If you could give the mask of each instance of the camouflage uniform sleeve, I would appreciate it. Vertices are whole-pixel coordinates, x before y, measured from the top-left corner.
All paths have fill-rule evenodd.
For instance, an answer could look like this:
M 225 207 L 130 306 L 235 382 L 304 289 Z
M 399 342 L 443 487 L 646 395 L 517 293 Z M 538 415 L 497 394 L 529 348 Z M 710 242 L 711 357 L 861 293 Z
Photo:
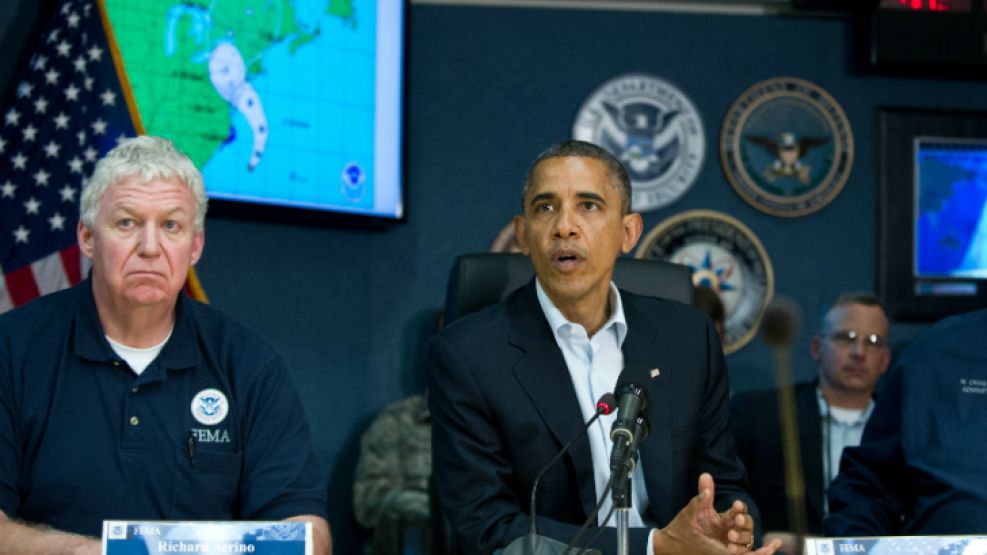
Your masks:
M 427 423 L 424 428 L 418 415 L 423 406 L 415 397 L 386 408 L 363 435 L 354 483 L 354 510 L 357 521 L 363 526 L 369 528 L 378 528 L 383 521 L 401 521 L 405 523 L 421 523 L 427 521 L 429 510 L 427 487 L 428 471 L 430 467 Z

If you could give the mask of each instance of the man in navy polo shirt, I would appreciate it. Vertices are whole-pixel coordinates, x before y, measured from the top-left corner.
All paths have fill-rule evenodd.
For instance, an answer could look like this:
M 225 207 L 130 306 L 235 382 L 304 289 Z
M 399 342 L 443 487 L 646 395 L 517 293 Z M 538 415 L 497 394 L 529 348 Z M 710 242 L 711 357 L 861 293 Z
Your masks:
M 315 459 L 305 415 L 281 357 L 256 334 L 212 308 L 180 294 L 189 268 L 199 260 L 203 248 L 206 201 L 201 174 L 168 140 L 144 136 L 124 141 L 100 161 L 83 191 L 77 236 L 81 252 L 93 263 L 89 277 L 77 286 L 44 297 L 0 316 L 0 554 L 98 553 L 102 519 L 157 520 L 295 520 L 313 523 L 317 554 L 331 553 L 323 474 Z

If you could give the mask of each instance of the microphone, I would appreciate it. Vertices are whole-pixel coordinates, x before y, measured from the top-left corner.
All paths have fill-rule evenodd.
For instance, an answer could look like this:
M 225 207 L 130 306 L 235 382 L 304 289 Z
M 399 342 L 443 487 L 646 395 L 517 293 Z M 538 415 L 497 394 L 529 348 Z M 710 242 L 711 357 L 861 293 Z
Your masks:
M 578 433 L 568 441 L 552 459 L 540 470 L 533 483 L 530 501 L 530 532 L 527 538 L 522 537 L 517 539 L 505 548 L 503 555 L 538 554 L 538 542 L 542 542 L 546 545 L 544 552 L 559 552 L 564 545 L 549 538 L 542 538 L 537 535 L 536 510 L 536 503 L 538 487 L 541 479 L 547 472 L 570 448 L 574 443 L 586 433 L 589 427 L 603 415 L 611 414 L 615 410 L 616 400 L 614 394 L 608 392 L 601 396 L 596 405 L 595 413 Z
M 766 308 L 761 321 L 761 331 L 766 344 L 776 349 L 789 347 L 796 340 L 801 324 L 801 311 L 797 303 L 790 298 L 783 296 L 778 296 Z
M 797 338 L 801 324 L 801 312 L 797 303 L 788 297 L 780 296 L 774 299 L 765 310 L 761 323 L 761 329 L 764 341 L 771 347 L 775 359 L 779 421 L 785 471 L 784 480 L 790 530 L 800 535 L 807 533 L 808 529 L 805 501 L 805 480 L 801 457 L 796 401 L 794 393 L 793 374 L 791 359 L 791 346 Z
M 625 472 L 629 475 L 633 470 L 634 462 L 633 458 L 638 442 L 646 437 L 649 431 L 648 421 L 643 413 L 649 402 L 649 386 L 651 379 L 650 370 L 642 364 L 628 364 L 618 378 L 615 388 L 615 393 L 619 401 L 617 417 L 612 427 L 610 435 L 613 445 L 610 461 L 611 473 L 616 474 Z

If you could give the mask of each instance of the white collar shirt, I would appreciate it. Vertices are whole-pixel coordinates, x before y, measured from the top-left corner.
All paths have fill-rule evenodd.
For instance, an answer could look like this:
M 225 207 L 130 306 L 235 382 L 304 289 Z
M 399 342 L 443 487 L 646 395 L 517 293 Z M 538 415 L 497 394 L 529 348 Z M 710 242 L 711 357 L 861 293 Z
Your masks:
M 588 337 L 587 332 L 583 326 L 569 321 L 554 304 L 536 279 L 537 298 L 551 328 L 569 371 L 584 422 L 588 421 L 595 414 L 596 404 L 602 395 L 613 390 L 624 365 L 622 345 L 627 333 L 627 325 L 619 292 L 614 283 L 610 284 L 610 317 L 592 338 Z M 609 433 L 616 416 L 616 412 L 602 416 L 588 431 L 594 474 L 595 489 L 598 500 L 602 495 L 610 478 L 609 457 L 613 446 Z M 628 519 L 630 527 L 646 527 L 640 514 L 650 506 L 641 465 L 637 465 L 632 476 L 632 508 L 629 512 Z M 609 494 L 597 517 L 601 526 L 612 504 Z M 616 518 L 611 518 L 607 525 L 616 526 Z

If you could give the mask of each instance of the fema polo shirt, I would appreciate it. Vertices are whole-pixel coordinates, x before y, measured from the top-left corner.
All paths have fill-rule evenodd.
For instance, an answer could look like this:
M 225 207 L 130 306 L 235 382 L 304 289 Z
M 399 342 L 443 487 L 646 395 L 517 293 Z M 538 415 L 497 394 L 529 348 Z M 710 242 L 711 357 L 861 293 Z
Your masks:
M 0 317 L 0 510 L 23 521 L 47 524 L 61 530 L 99 536 L 103 519 L 147 519 L 276 520 L 303 514 L 325 516 L 326 494 L 323 476 L 314 457 L 306 416 L 280 356 L 254 333 L 213 308 L 179 295 L 174 332 L 156 359 L 139 377 L 116 355 L 105 340 L 88 279 L 73 288 L 48 295 Z

